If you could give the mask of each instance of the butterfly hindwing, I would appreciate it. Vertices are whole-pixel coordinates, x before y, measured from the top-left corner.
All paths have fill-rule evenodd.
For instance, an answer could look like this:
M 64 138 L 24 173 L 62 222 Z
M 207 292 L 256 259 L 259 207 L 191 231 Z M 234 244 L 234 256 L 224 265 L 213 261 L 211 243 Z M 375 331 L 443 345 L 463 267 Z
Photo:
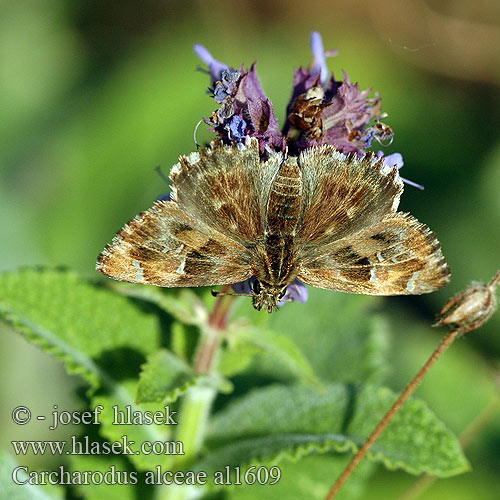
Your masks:
M 137 216 L 125 226 L 99 256 L 97 266 L 99 271 L 117 280 L 136 283 L 144 283 L 167 287 L 190 286 L 207 286 L 239 282 L 249 278 L 252 274 L 246 249 L 226 236 L 184 214 L 175 203 L 159 201 L 153 207 Z
M 441 252 L 438 240 L 428 227 L 407 214 L 396 213 L 355 234 L 319 248 L 312 257 L 304 253 L 302 258 L 298 275 L 298 279 L 309 285 L 332 290 L 373 295 L 400 295 L 429 293 L 448 283 L 450 273 Z

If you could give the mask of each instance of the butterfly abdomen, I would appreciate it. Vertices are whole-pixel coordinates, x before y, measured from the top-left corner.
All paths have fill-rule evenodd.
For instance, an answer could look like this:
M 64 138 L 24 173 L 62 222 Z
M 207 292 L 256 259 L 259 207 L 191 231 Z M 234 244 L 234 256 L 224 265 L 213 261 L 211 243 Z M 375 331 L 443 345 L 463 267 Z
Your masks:
M 298 219 L 300 212 L 302 200 L 302 183 L 300 174 L 300 170 L 295 158 L 290 158 L 281 166 L 272 183 L 267 209 L 267 215 L 266 219 L 267 233 L 272 234 L 293 234 L 297 225 Z
M 295 158 L 289 158 L 280 167 L 272 182 L 268 201 L 266 214 L 264 254 L 264 275 L 260 278 L 273 285 L 287 284 L 293 280 L 294 254 L 294 235 L 301 209 L 302 199 L 302 184 L 299 167 Z

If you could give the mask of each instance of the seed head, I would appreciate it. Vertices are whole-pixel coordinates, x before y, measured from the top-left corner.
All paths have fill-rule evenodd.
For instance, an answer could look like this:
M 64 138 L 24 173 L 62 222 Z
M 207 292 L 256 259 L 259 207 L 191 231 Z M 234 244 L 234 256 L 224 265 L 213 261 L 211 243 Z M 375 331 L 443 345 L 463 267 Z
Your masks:
M 472 282 L 468 287 L 451 298 L 438 315 L 438 322 L 433 326 L 438 326 L 449 325 L 458 330 L 459 334 L 465 334 L 478 328 L 490 318 L 497 308 L 496 288 L 500 282 L 500 269 L 491 281 L 487 284 L 476 282 Z

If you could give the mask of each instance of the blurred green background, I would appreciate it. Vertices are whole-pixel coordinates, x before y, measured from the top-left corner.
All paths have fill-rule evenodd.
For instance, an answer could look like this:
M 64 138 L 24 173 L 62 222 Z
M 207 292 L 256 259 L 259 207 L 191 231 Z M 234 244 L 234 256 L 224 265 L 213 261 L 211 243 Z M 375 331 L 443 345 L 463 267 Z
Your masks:
M 114 1 L 6 0 L 0 3 L 0 222 L 1 226 L 0 270 L 13 270 L 21 266 L 66 266 L 95 279 L 94 259 L 122 224 L 149 205 L 168 188 L 154 169 L 159 164 L 166 173 L 180 155 L 194 150 L 193 132 L 197 122 L 215 108 L 205 92 L 209 78 L 201 72 L 191 46 L 196 42 L 206 45 L 218 59 L 236 67 L 258 60 L 257 73 L 281 120 L 290 94 L 293 68 L 310 63 L 309 35 L 313 28 L 322 32 L 325 48 L 339 48 L 340 56 L 329 60 L 330 68 L 340 77 L 342 68 L 362 87 L 379 92 L 396 140 L 386 153 L 401 152 L 406 163 L 401 175 L 426 186 L 424 192 L 407 186 L 400 206 L 436 231 L 452 271 L 451 285 L 427 297 L 385 299 L 384 306 L 391 320 L 390 379 L 394 389 L 402 388 L 440 339 L 441 333 L 427 327 L 446 300 L 472 280 L 489 281 L 500 265 L 500 3 L 484 0 L 426 1 L 345 2 L 253 1 Z M 492 376 L 500 358 L 500 317 L 498 313 L 484 328 L 457 343 L 419 389 L 419 394 L 455 432 L 460 433 L 498 391 Z M 1 446 L 19 437 L 44 439 L 45 428 L 14 428 L 9 413 L 16 404 L 34 403 L 48 410 L 55 404 L 79 406 L 71 391 L 77 383 L 55 362 L 2 326 L 0 341 Z M 422 499 L 500 499 L 500 418 L 498 414 L 483 430 L 467 452 L 475 471 L 466 475 L 437 483 Z M 411 476 L 380 471 L 370 485 L 370 500 L 394 498 L 412 482 Z M 198 141 L 208 141 L 211 133 L 200 131 Z

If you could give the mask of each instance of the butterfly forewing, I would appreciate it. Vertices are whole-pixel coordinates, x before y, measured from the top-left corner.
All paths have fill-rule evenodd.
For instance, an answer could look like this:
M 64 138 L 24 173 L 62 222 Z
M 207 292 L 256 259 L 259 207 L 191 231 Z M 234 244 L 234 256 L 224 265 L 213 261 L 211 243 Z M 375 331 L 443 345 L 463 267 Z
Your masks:
M 172 170 L 170 175 L 173 182 L 173 198 L 179 205 L 182 210 L 213 228 L 237 241 L 251 244 L 264 233 L 264 214 L 271 186 L 271 181 L 281 162 L 281 155 L 276 155 L 264 164 L 260 159 L 258 142 L 254 138 L 245 149 L 225 146 L 218 142 L 212 143 L 210 147 L 188 156 L 181 157 L 179 162 Z
M 233 283 L 245 280 L 252 275 L 247 250 L 238 243 L 208 226 L 187 216 L 174 202 L 159 201 L 150 209 L 140 214 L 126 225 L 115 237 L 112 243 L 106 247 L 99 257 L 97 267 L 99 271 L 117 280 L 136 283 L 144 283 L 167 287 L 190 286 L 206 286 Z

